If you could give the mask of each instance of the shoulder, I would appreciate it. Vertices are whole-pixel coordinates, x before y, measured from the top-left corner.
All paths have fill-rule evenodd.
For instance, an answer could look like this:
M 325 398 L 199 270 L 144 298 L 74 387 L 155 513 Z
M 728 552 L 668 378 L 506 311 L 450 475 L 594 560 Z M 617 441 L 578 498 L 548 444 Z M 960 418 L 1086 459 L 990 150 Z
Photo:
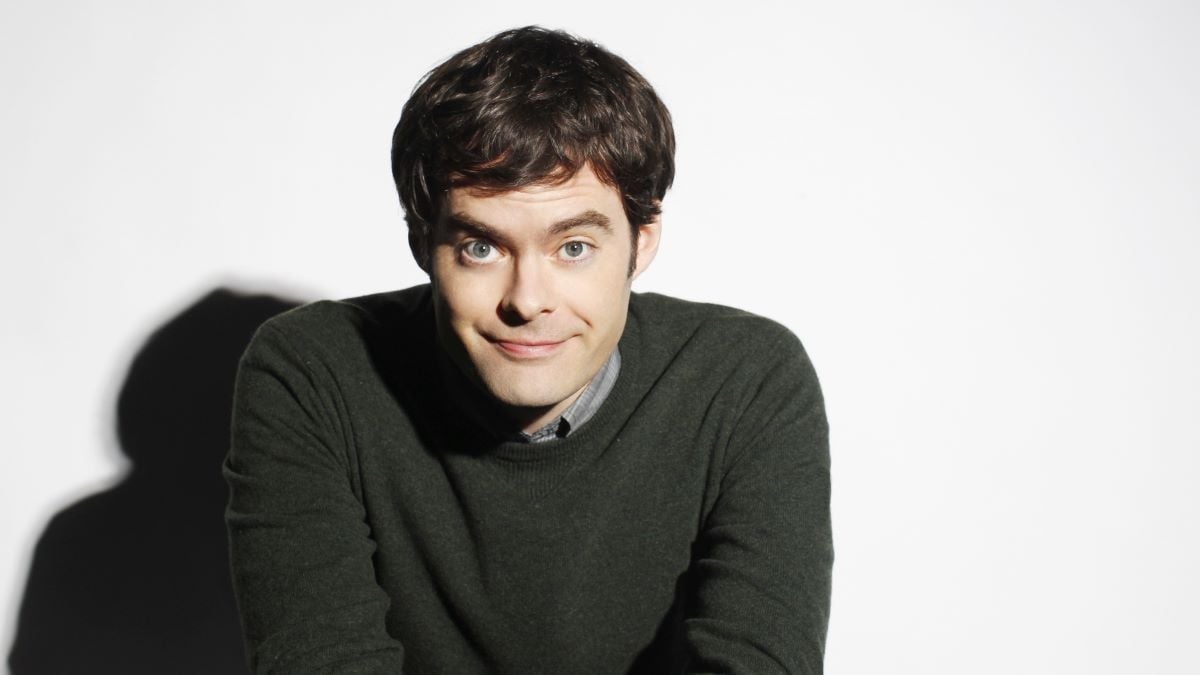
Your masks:
M 667 347 L 671 351 L 677 351 L 685 348 L 715 357 L 736 355 L 756 361 L 773 361 L 772 356 L 807 359 L 799 339 L 790 329 L 771 319 L 743 310 L 723 305 L 690 301 L 653 293 L 640 293 L 631 295 L 630 315 L 643 344 Z
M 311 340 L 327 344 L 360 338 L 367 332 L 382 330 L 396 331 L 414 327 L 421 323 L 423 314 L 429 309 L 429 286 L 425 284 L 401 290 L 373 294 L 340 300 L 321 300 L 304 305 L 278 315 L 266 322 L 260 331 L 303 340 Z
M 655 294 L 640 294 L 631 298 L 628 346 L 637 351 L 642 376 L 648 386 L 676 392 L 685 391 L 696 400 L 719 399 L 726 402 L 730 410 L 743 410 L 768 392 L 782 400 L 820 404 L 822 398 L 817 374 L 802 343 L 792 331 L 778 322 L 743 310 L 715 304 L 692 302 Z
M 384 368 L 399 368 L 398 360 L 409 359 L 422 360 L 422 353 L 427 357 L 433 329 L 428 285 L 423 285 L 401 290 L 362 296 L 343 300 L 323 300 L 304 305 L 271 318 L 259 328 L 243 358 L 243 365 L 251 363 L 311 373 L 322 371 L 341 378 L 347 375 L 357 379 Z
M 670 411 L 657 417 L 694 421 L 720 430 L 712 447 L 719 455 L 715 461 L 726 468 L 739 461 L 746 449 L 757 446 L 764 439 L 784 439 L 782 446 L 804 445 L 819 458 L 825 452 L 826 427 L 823 398 L 816 372 L 801 342 L 791 330 L 776 321 L 743 310 L 715 304 L 691 302 L 654 294 L 640 294 L 630 302 L 631 341 L 638 349 L 642 368 L 639 375 L 650 390 L 644 400 L 653 400 L 657 410 Z

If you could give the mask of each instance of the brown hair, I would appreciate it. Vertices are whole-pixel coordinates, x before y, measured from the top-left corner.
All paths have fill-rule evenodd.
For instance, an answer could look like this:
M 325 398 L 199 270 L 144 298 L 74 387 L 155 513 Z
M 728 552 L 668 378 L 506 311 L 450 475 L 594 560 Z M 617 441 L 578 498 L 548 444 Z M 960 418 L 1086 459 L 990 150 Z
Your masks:
M 407 102 L 392 139 L 392 171 L 399 197 L 405 210 L 411 250 L 422 268 L 429 271 L 431 233 L 451 187 L 466 187 L 500 192 L 534 184 L 564 182 L 588 164 L 601 181 L 619 190 L 635 238 L 638 226 L 651 222 L 660 212 L 660 202 L 673 181 L 675 140 L 669 113 L 648 82 L 624 60 L 594 43 L 563 33 L 532 26 L 506 31 L 458 53 L 425 75 Z

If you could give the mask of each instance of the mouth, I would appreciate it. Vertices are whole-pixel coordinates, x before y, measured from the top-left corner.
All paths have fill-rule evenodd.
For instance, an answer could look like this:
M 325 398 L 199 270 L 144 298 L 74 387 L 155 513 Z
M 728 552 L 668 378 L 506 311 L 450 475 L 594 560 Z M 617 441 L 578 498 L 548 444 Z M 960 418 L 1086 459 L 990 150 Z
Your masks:
M 565 345 L 568 340 L 514 340 L 493 339 L 488 340 L 497 347 L 502 353 L 511 358 L 524 360 L 544 358 L 553 355 Z

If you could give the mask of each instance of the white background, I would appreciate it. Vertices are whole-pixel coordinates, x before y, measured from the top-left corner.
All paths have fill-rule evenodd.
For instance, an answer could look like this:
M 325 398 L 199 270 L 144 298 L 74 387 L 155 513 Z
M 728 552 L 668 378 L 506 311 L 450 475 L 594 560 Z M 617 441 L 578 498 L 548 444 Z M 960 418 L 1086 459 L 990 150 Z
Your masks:
M 669 7 L 647 2 L 508 3 L 116 2 L 6 0 L 0 13 L 0 281 L 3 292 L 0 484 L 0 638 L 7 653 L 33 544 L 52 513 L 118 479 L 123 467 L 113 439 L 113 399 L 133 353 L 151 330 L 218 283 L 308 297 L 354 295 L 419 283 L 388 174 L 389 134 L 416 79 L 454 51 L 507 27 L 533 23 L 580 32 L 626 57 L 656 85 L 678 124 L 678 178 L 666 202 L 664 247 L 636 288 L 741 306 L 784 322 L 803 338 L 823 380 L 832 429 L 837 562 L 827 661 L 829 673 L 1197 673 L 1200 626 L 1200 426 L 1200 292 L 1200 9 L 1192 2 L 955 2 L 739 3 Z

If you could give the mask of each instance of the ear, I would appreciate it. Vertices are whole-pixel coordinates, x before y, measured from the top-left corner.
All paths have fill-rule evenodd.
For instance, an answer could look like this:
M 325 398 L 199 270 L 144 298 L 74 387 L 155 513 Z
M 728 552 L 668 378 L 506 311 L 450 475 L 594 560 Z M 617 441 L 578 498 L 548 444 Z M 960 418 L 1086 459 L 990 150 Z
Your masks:
M 634 267 L 630 275 L 630 281 L 637 278 L 650 264 L 656 256 L 661 236 L 661 214 L 654 216 L 650 222 L 639 226 L 636 244 L 637 249 Z

